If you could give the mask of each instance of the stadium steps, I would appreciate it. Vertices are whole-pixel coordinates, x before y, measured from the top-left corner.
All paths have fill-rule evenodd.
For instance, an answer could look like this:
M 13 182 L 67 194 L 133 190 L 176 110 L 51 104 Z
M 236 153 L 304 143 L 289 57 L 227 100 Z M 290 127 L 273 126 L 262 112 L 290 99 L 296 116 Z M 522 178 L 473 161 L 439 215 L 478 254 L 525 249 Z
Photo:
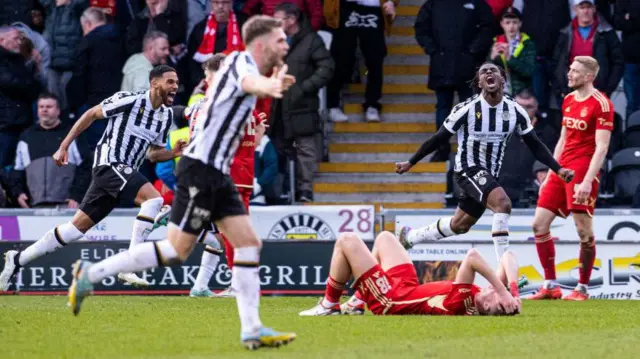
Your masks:
M 314 204 L 373 204 L 377 208 L 421 209 L 428 208 L 443 208 L 447 167 L 446 163 L 429 163 L 424 161 L 415 166 L 410 173 L 400 176 L 395 173 L 395 162 L 407 160 L 427 138 L 435 133 L 435 95 L 427 86 L 429 71 L 429 58 L 415 41 L 413 24 L 423 0 L 403 0 L 403 4 L 396 9 L 397 15 L 391 34 L 387 39 L 388 54 L 385 60 L 381 123 L 365 123 L 362 109 L 367 73 L 364 61 L 360 61 L 361 84 L 349 84 L 343 93 L 344 111 L 349 119 L 346 123 L 331 124 L 329 128 L 328 141 L 329 163 L 320 163 L 314 186 Z

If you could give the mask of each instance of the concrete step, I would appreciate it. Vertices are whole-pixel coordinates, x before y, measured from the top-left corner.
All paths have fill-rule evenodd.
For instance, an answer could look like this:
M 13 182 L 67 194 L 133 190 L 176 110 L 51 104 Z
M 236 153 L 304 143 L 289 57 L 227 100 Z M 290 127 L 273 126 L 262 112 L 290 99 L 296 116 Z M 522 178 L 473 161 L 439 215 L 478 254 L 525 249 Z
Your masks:
M 437 101 L 435 94 L 430 95 L 416 94 L 389 94 L 382 97 L 380 101 L 382 105 L 389 104 L 431 104 L 435 105 Z M 361 105 L 364 101 L 364 94 L 355 94 L 346 92 L 343 96 L 343 100 L 345 104 L 356 104 Z
M 414 24 L 415 24 L 416 18 L 415 16 L 397 16 L 394 20 L 393 22 L 392 29 L 396 27 L 406 27 L 413 28 Z
M 312 206 L 337 205 L 335 204 L 344 205 L 362 205 L 373 204 L 377 212 L 383 208 L 388 209 L 440 209 L 444 208 L 444 203 L 438 202 L 376 202 L 372 203 L 358 202 L 344 202 L 340 203 L 332 202 L 313 202 L 309 203 L 305 203 L 305 205 Z
M 330 144 L 328 149 L 330 154 L 343 153 L 387 153 L 391 152 L 396 153 L 415 153 L 418 148 L 420 147 L 421 143 L 403 143 L 399 142 L 393 143 L 374 143 L 336 143 Z
M 414 45 L 418 44 L 414 36 L 400 35 L 393 35 L 386 37 L 385 41 L 388 46 L 391 45 Z
M 417 173 L 406 173 L 402 175 L 395 174 L 349 173 L 350 174 L 340 173 L 326 173 L 317 175 L 314 179 L 314 182 L 323 183 L 339 183 L 343 182 L 354 183 L 446 183 L 446 173 L 429 173 L 425 174 Z
M 370 173 L 376 173 L 395 174 L 395 166 L 384 163 L 364 163 L 360 162 L 356 163 L 343 163 L 323 162 L 319 164 L 318 173 L 361 173 L 365 172 Z M 412 168 L 411 173 L 446 173 L 447 167 L 447 162 L 435 162 L 431 163 L 423 161 L 417 164 Z
M 433 133 L 396 133 L 392 134 L 384 133 L 331 133 L 328 138 L 330 144 L 337 144 L 341 143 L 352 144 L 381 143 L 379 144 L 412 143 L 422 143 L 433 135 Z
M 349 162 L 359 162 L 368 163 L 372 162 L 381 163 L 388 163 L 393 169 L 393 164 L 397 162 L 407 161 L 411 155 L 407 153 L 337 153 L 329 155 L 329 161 L 338 163 Z M 434 156 L 431 153 L 422 160 L 428 162 Z
M 422 55 L 390 55 L 385 58 L 385 64 L 388 65 L 430 65 L 430 57 L 424 54 Z
M 420 7 L 421 4 L 416 6 L 411 5 L 407 4 L 403 1 L 402 5 L 396 7 L 396 16 L 409 16 L 416 17 L 418 14 Z
M 402 7 L 403 6 L 413 6 L 420 7 L 427 1 L 425 0 L 401 0 Z M 398 5 L 397 9 L 399 7 Z
M 435 132 L 436 128 L 435 123 L 386 123 L 383 122 L 379 123 L 337 123 L 333 124 L 333 132 L 336 133 L 420 133 Z
M 314 193 L 392 193 L 444 193 L 446 190 L 446 183 L 409 183 L 405 184 L 393 183 L 349 183 L 345 182 L 341 183 L 323 183 L 315 181 L 314 186 Z
M 435 113 L 435 104 L 431 103 L 410 103 L 407 101 L 403 103 L 398 102 L 386 104 L 382 107 L 382 115 L 393 113 Z M 346 104 L 343 110 L 345 114 L 363 114 L 363 108 L 361 103 L 353 103 L 351 104 Z
M 427 88 L 427 83 L 426 82 L 419 84 L 383 84 L 382 89 L 382 95 L 393 94 L 434 94 L 436 93 Z M 349 84 L 348 87 L 348 91 L 352 93 L 356 93 L 365 94 L 365 84 Z
M 400 36 L 415 37 L 415 31 L 413 27 L 414 23 L 409 26 L 399 26 L 399 25 L 394 23 L 394 24 L 391 29 L 391 36 Z
M 343 203 L 363 202 L 367 203 L 382 202 L 404 202 L 443 203 L 445 202 L 444 193 L 408 193 L 403 193 L 321 193 L 314 193 L 314 201 L 320 202 Z
M 384 75 L 383 78 L 383 84 L 417 84 L 426 85 L 428 82 L 428 75 Z M 366 84 L 367 78 L 365 75 L 362 82 Z
M 410 113 L 406 114 L 402 113 L 392 113 L 388 114 L 381 115 L 381 121 L 388 123 L 395 123 L 418 122 L 435 122 L 435 113 Z M 365 121 L 364 116 L 361 112 L 360 114 L 348 114 L 348 122 L 352 123 L 363 122 Z
M 425 52 L 420 46 L 416 44 L 410 45 L 387 45 L 387 51 L 388 55 L 413 55 L 426 56 Z
M 384 65 L 383 71 L 385 76 L 388 75 L 428 75 L 429 71 L 429 66 L 419 65 Z M 363 67 L 362 73 L 366 75 L 366 67 Z

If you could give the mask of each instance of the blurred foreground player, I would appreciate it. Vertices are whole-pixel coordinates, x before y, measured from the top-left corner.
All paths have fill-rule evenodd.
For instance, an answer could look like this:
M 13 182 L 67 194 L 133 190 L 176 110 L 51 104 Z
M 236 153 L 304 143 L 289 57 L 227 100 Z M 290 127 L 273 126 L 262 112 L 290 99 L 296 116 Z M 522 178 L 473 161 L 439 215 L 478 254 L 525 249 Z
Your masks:
M 367 305 L 370 311 L 376 315 L 506 315 L 519 313 L 521 306 L 519 298 L 517 281 L 518 267 L 514 254 L 508 250 L 502 257 L 496 273 L 475 249 L 470 250 L 460 266 L 454 281 L 443 281 L 420 284 L 413 264 L 406 251 L 395 236 L 389 232 L 382 232 L 376 239 L 371 253 L 364 242 L 354 233 L 341 234 L 335 245 L 332 257 L 329 277 L 327 281 L 325 296 L 317 306 L 300 313 L 301 316 L 321 316 L 341 314 L 340 299 L 346 283 L 352 276 L 356 279 L 354 285 L 362 302 L 361 306 Z M 477 272 L 489 281 L 490 287 L 481 288 L 473 284 Z
M 545 281 L 540 291 L 529 299 L 561 299 L 562 290 L 557 286 L 555 268 L 555 247 L 550 232 L 550 226 L 557 215 L 564 218 L 572 213 L 580 240 L 579 263 L 579 280 L 575 289 L 564 299 L 581 301 L 588 299 L 588 286 L 596 254 L 595 240 L 593 230 L 593 215 L 598 194 L 599 174 L 607 153 L 613 128 L 614 108 L 609 98 L 604 94 L 594 88 L 593 82 L 599 72 L 599 64 L 593 57 L 577 56 L 571 65 L 568 74 L 568 84 L 574 91 L 565 97 L 562 108 L 563 117 L 561 135 L 554 152 L 561 165 L 575 169 L 575 178 L 571 183 L 565 183 L 551 172 L 541 187 L 533 224 L 536 246 L 545 275 Z
M 22 251 L 8 251 L 5 255 L 5 265 L 0 277 L 0 291 L 8 290 L 10 280 L 22 267 L 42 256 L 60 249 L 70 243 L 81 239 L 85 233 L 106 217 L 120 203 L 131 203 L 141 207 L 135 220 L 129 249 L 142 244 L 157 225 L 156 218 L 169 214 L 168 206 L 163 207 L 163 200 L 160 194 L 138 170 L 145 157 L 154 162 L 162 162 L 180 156 L 186 143 L 181 140 L 171 152 L 165 149 L 169 131 L 173 118 L 172 104 L 178 88 L 178 77 L 174 68 L 160 64 L 149 73 L 150 89 L 144 92 L 118 92 L 85 112 L 72 128 L 53 157 L 57 166 L 67 165 L 68 159 L 68 150 L 71 143 L 96 120 L 107 119 L 107 127 L 96 148 L 93 167 L 92 182 L 79 207 L 70 222 L 62 224 L 50 230 L 40 239 Z M 118 279 L 136 286 L 149 286 L 148 282 L 132 272 L 116 272 Z
M 137 271 L 184 262 L 192 251 L 200 234 L 205 230 L 206 224 L 213 221 L 228 237 L 235 249 L 232 283 L 236 296 L 241 327 L 241 344 L 248 349 L 256 349 L 262 346 L 274 347 L 291 342 L 297 337 L 294 333 L 280 333 L 263 326 L 259 316 L 260 282 L 258 273 L 261 242 L 254 230 L 236 188 L 229 175 L 231 162 L 237 150 L 242 132 L 254 108 L 257 97 L 270 97 L 281 98 L 284 92 L 295 83 L 295 79 L 286 75 L 287 66 L 282 63 L 289 47 L 280 21 L 268 16 L 255 16 L 245 23 L 242 30 L 246 51 L 232 53 L 226 58 L 211 87 L 212 94 L 208 99 L 199 117 L 193 137 L 178 165 L 178 184 L 172 211 L 167 240 L 144 243 L 94 264 L 80 260 L 74 264 L 73 281 L 69 289 L 69 304 L 74 314 L 78 315 L 83 300 L 92 292 L 94 284 L 115 273 L 123 271 Z M 273 74 L 270 78 L 263 75 L 273 70 Z

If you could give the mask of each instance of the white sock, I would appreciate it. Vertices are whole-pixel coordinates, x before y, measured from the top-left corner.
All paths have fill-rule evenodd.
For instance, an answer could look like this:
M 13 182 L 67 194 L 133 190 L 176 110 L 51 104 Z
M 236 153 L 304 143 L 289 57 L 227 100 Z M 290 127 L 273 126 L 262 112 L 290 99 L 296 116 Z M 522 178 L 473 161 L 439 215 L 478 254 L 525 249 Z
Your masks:
M 258 272 L 259 268 L 259 259 L 260 249 L 257 247 L 243 247 L 234 249 L 234 263 L 232 273 L 232 287 L 236 294 L 236 298 L 241 324 L 241 331 L 244 333 L 254 333 L 263 326 L 259 317 L 260 283 Z
M 580 283 L 578 283 L 576 287 L 576 290 L 578 290 L 582 292 L 587 293 L 588 291 L 588 285 Z
M 427 241 L 432 240 L 440 240 L 440 239 L 456 235 L 451 228 L 451 221 L 453 217 L 444 217 L 435 222 L 428 226 L 415 229 L 410 231 L 407 238 L 409 242 L 413 245 Z
M 217 248 L 215 247 L 206 246 L 203 252 L 201 260 L 201 264 L 193 287 L 194 290 L 202 290 L 207 289 L 210 281 L 213 275 L 220 260 L 220 244 L 216 239 L 214 244 L 217 244 Z
M 543 287 L 545 289 L 551 289 L 555 287 L 556 285 L 556 281 L 554 280 L 544 280 Z
M 354 307 L 366 304 L 366 303 L 354 295 L 347 301 L 348 305 Z
M 172 244 L 167 240 L 142 243 L 127 251 L 121 252 L 93 265 L 89 268 L 88 277 L 92 283 L 97 283 L 110 276 L 120 273 L 126 273 L 137 272 L 156 267 L 167 265 L 177 259 L 178 255 Z
M 58 226 L 53 229 L 46 232 L 43 237 L 24 250 L 20 252 L 19 260 L 19 264 L 23 266 L 40 257 L 46 254 L 51 253 L 65 246 L 69 243 L 76 241 L 84 236 L 72 223 L 68 222 Z
M 152 230 L 155 220 L 156 215 L 158 214 L 163 204 L 163 198 L 159 197 L 157 198 L 149 199 L 141 204 L 139 212 L 134 222 L 131 240 L 129 249 L 131 250 L 135 245 L 145 242 Z
M 499 263 L 504 254 L 509 248 L 509 229 L 508 222 L 511 214 L 501 213 L 495 213 L 493 217 L 492 230 L 492 236 L 494 244 L 496 255 Z
M 221 249 L 220 245 L 220 241 L 218 239 L 215 234 L 210 231 L 205 231 L 201 236 L 197 242 L 202 243 L 218 249 Z

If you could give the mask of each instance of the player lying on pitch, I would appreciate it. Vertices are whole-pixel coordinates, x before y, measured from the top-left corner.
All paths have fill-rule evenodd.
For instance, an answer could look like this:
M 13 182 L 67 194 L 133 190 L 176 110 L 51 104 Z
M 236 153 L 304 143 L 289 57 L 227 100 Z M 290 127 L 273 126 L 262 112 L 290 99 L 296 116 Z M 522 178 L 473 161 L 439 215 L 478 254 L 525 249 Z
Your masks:
M 383 232 L 376 238 L 372 252 L 356 234 L 350 233 L 341 234 L 335 245 L 326 287 L 325 297 L 314 307 L 299 314 L 303 316 L 318 316 L 346 314 L 361 314 L 362 311 L 350 311 L 340 307 L 340 299 L 346 283 L 352 276 L 356 279 L 354 286 L 358 292 L 349 302 L 350 306 L 364 308 L 364 303 L 375 315 L 506 315 L 519 313 L 521 308 L 517 285 L 518 265 L 514 254 L 508 250 L 501 258 L 497 272 L 493 271 L 476 249 L 469 250 L 459 269 L 454 281 L 443 281 L 420 284 L 413 263 L 395 235 L 389 232 Z M 481 288 L 473 284 L 477 272 L 489 281 L 490 287 Z

